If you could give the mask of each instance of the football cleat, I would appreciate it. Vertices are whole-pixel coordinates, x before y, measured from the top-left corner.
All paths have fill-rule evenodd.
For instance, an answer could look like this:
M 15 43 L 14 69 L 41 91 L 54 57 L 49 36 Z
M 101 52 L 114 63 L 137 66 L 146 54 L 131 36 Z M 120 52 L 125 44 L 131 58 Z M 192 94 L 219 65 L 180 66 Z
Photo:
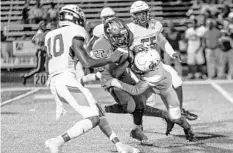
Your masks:
M 191 120 L 196 120 L 198 117 L 198 115 L 191 113 L 188 111 L 184 109 L 183 108 L 181 113 L 186 119 Z
M 122 143 L 120 142 L 119 141 L 116 145 L 117 149 L 118 152 L 121 153 L 140 153 L 139 149 L 133 147 Z
M 167 123 L 166 134 L 168 136 L 172 130 L 175 124 L 175 123 L 168 119 L 165 119 L 166 123 Z
M 193 130 L 190 128 L 188 129 L 184 129 L 184 132 L 187 140 L 191 142 L 197 141 L 196 140 Z
M 53 153 L 61 153 L 61 151 L 62 145 L 58 145 L 60 144 L 58 143 L 56 138 L 52 138 L 48 140 L 45 142 L 45 147 L 48 148 L 49 148 L 50 152 Z
M 105 112 L 110 113 L 128 113 L 124 111 L 121 105 L 117 104 L 112 104 L 114 105 L 107 105 L 104 107 L 105 111 Z
M 136 128 L 132 130 L 131 129 L 130 136 L 131 137 L 141 142 L 141 145 L 150 146 L 154 145 L 152 144 L 154 143 L 150 140 L 148 138 L 143 132 L 141 128 L 142 127 L 138 127 Z

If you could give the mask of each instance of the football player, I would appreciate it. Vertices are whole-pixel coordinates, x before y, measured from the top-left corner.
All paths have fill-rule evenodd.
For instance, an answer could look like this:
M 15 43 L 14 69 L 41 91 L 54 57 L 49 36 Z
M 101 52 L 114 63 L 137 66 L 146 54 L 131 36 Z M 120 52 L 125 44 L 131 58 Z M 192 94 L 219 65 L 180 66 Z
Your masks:
M 158 52 L 154 49 L 144 47 L 146 48 L 142 51 L 136 54 L 132 68 L 132 71 L 137 73 L 139 77 L 139 81 L 136 85 L 132 85 L 124 83 L 122 81 L 115 79 L 111 79 L 113 80 L 105 82 L 105 87 L 113 86 L 125 91 L 132 95 L 139 95 L 143 93 L 149 89 L 153 89 L 151 91 L 155 93 L 160 95 L 168 111 L 169 116 L 171 120 L 182 127 L 183 127 L 185 135 L 187 140 L 192 141 L 196 140 L 195 139 L 194 134 L 192 130 L 191 125 L 186 121 L 185 117 L 181 116 L 181 110 L 179 106 L 179 100 L 172 86 L 172 81 L 171 74 L 166 70 L 161 62 L 161 59 Z
M 87 32 L 84 27 L 86 19 L 83 11 L 77 5 L 67 5 L 62 7 L 59 13 L 59 28 L 49 32 L 45 38 L 45 46 L 46 46 L 49 58 L 48 65 L 48 69 L 50 77 L 50 88 L 57 104 L 56 115 L 57 119 L 65 113 L 62 102 L 68 103 L 73 109 L 83 117 L 83 119 L 79 121 L 72 127 L 63 134 L 50 139 L 45 142 L 46 147 L 48 147 L 52 153 L 59 153 L 63 145 L 67 142 L 78 137 L 92 129 L 98 125 L 103 132 L 115 145 L 119 153 L 138 153 L 139 150 L 130 146 L 121 143 L 104 116 L 104 114 L 89 90 L 82 85 L 81 82 L 78 82 L 75 75 L 74 63 L 74 57 L 76 57 L 81 64 L 85 67 L 102 66 L 108 63 L 115 62 L 122 56 L 121 52 L 113 52 L 108 59 L 94 59 L 89 56 L 84 48 L 84 45 L 88 36 Z
M 115 12 L 112 8 L 108 7 L 106 7 L 102 9 L 100 13 L 100 17 L 102 21 L 102 23 L 96 26 L 95 27 L 93 30 L 93 35 L 88 44 L 88 47 L 90 48 L 88 48 L 90 51 L 95 41 L 104 34 L 104 23 L 106 19 L 110 18 L 115 16 Z
M 132 23 L 127 24 L 130 30 L 133 32 L 134 36 L 134 40 L 132 45 L 131 48 L 132 49 L 137 52 L 138 49 L 134 48 L 139 48 L 140 50 L 140 45 L 142 44 L 147 46 L 148 47 L 155 48 L 160 47 L 165 51 L 167 52 L 170 57 L 179 61 L 181 61 L 179 54 L 173 50 L 172 46 L 170 44 L 166 39 L 161 32 L 163 31 L 163 27 L 161 23 L 161 22 L 151 18 L 150 13 L 150 8 L 146 2 L 142 1 L 136 1 L 131 5 L 130 10 L 131 17 L 133 21 Z M 164 68 L 172 75 L 172 81 L 174 89 L 176 92 L 180 102 L 180 107 L 182 110 L 182 115 L 184 115 L 187 119 L 191 120 L 195 120 L 197 119 L 197 115 L 189 112 L 184 109 L 183 108 L 183 98 L 182 81 L 178 74 L 177 73 L 171 66 L 167 65 L 164 64 Z M 150 100 L 153 99 L 151 96 Z
M 104 29 L 105 35 L 103 35 L 93 44 L 91 55 L 95 58 L 108 58 L 109 55 L 116 50 L 123 50 L 126 54 L 118 63 L 112 64 L 107 65 L 102 73 L 102 77 L 101 80 L 102 84 L 110 78 L 115 77 L 126 83 L 132 84 L 134 85 L 136 83 L 134 78 L 131 77 L 130 73 L 124 70 L 129 66 L 132 60 L 127 60 L 129 52 L 128 49 L 131 43 L 133 35 L 123 21 L 116 17 L 114 17 L 106 20 L 104 25 Z M 107 89 L 113 97 L 118 104 L 108 106 L 104 107 L 106 112 L 121 113 L 129 113 L 133 115 L 134 122 L 135 126 L 130 133 L 131 137 L 141 141 L 141 144 L 146 145 L 152 145 L 152 143 L 143 132 L 141 128 L 143 114 L 147 116 L 152 116 L 164 118 L 168 124 L 167 130 L 166 134 L 170 132 L 174 124 L 170 120 L 168 115 L 166 111 L 161 110 L 145 105 L 147 95 L 145 94 L 133 96 L 117 88 L 111 88 Z M 89 80 L 86 75 L 82 80 Z

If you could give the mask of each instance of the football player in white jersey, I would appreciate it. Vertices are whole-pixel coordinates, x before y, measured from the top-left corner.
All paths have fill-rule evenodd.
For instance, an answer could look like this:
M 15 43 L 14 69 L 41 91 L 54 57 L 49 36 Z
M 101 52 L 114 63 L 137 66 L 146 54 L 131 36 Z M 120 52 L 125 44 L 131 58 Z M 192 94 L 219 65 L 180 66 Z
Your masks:
M 171 74 L 166 70 L 161 62 L 161 59 L 159 53 L 154 49 L 148 48 L 136 54 L 132 68 L 131 68 L 133 72 L 137 72 L 135 73 L 141 75 L 138 75 L 140 80 L 138 81 L 136 85 L 127 84 L 122 82 L 122 81 L 116 79 L 112 79 L 109 83 L 105 83 L 106 87 L 112 86 L 116 87 L 127 92 L 132 95 L 138 95 L 142 94 L 149 89 L 152 89 L 149 91 L 160 95 L 168 111 L 169 116 L 171 120 L 182 127 L 183 127 L 185 135 L 187 140 L 192 141 L 196 140 L 195 139 L 194 134 L 192 130 L 191 126 L 186 120 L 184 116 L 181 116 L 181 110 L 179 104 L 179 100 L 172 86 L 172 81 Z
M 91 49 L 95 41 L 104 34 L 104 23 L 106 19 L 107 21 L 107 19 L 115 16 L 115 12 L 112 8 L 108 7 L 106 7 L 102 9 L 100 13 L 100 17 L 102 21 L 102 23 L 96 26 L 95 27 L 93 30 L 93 35 L 88 44 L 88 47 L 91 47 L 87 49 Z
M 179 61 L 181 61 L 179 54 L 173 50 L 172 46 L 170 44 L 166 39 L 161 32 L 163 31 L 163 28 L 162 23 L 154 19 L 151 19 L 150 14 L 150 8 L 146 2 L 142 1 L 136 1 L 131 5 L 130 10 L 131 18 L 134 21 L 128 24 L 129 29 L 133 32 L 134 36 L 133 46 L 132 44 L 131 48 L 135 51 L 139 50 L 135 48 L 140 48 L 141 44 L 154 48 L 160 47 L 165 51 L 166 51 L 171 58 L 176 59 Z M 169 65 L 167 65 L 163 64 L 165 69 L 172 75 L 172 80 L 173 86 L 178 96 L 180 102 L 180 106 L 182 110 L 182 115 L 184 115 L 187 119 L 191 120 L 195 120 L 197 119 L 197 115 L 191 113 L 183 109 L 183 97 L 182 84 L 182 80 L 174 69 Z M 154 98 L 152 95 L 148 100 L 148 104 L 150 102 L 153 107 L 155 104 Z
M 45 38 L 45 46 L 46 46 L 49 58 L 48 65 L 48 69 L 50 77 L 50 88 L 56 102 L 56 114 L 57 120 L 60 116 L 65 114 L 65 110 L 63 108 L 63 102 L 67 103 L 76 111 L 81 115 L 83 119 L 79 121 L 72 127 L 64 133 L 54 138 L 49 139 L 45 143 L 46 147 L 50 148 L 51 153 L 59 153 L 63 145 L 70 140 L 76 138 L 92 129 L 98 125 L 105 135 L 115 144 L 117 149 L 119 153 L 138 153 L 139 150 L 130 146 L 124 144 L 120 142 L 118 138 L 111 128 L 106 119 L 103 112 L 92 95 L 90 91 L 81 84 L 76 78 L 74 64 L 75 66 L 74 57 L 76 57 L 81 64 L 85 67 L 98 66 L 102 66 L 108 63 L 115 62 L 122 56 L 121 53 L 113 53 L 109 59 L 94 59 L 89 56 L 84 48 L 84 44 L 88 36 L 88 35 L 84 27 L 85 23 L 85 16 L 82 10 L 78 6 L 74 5 L 67 5 L 63 7 L 59 13 L 59 28 L 48 33 Z

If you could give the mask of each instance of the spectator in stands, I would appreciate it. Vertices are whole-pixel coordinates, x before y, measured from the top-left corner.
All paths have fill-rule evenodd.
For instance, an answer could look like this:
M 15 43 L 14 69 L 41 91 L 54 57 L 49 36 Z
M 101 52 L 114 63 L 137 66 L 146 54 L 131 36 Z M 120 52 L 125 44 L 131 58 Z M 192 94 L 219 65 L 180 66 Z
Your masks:
M 44 72 L 45 70 L 46 54 L 46 50 L 44 46 L 45 37 L 46 33 L 46 23 L 45 21 L 41 21 L 39 25 L 39 29 L 35 35 L 32 39 L 32 42 L 36 44 L 37 46 L 38 44 L 38 48 L 36 54 L 37 62 L 37 64 L 36 68 L 29 72 L 25 74 L 21 77 L 22 79 L 23 86 L 24 85 L 26 84 L 26 80 L 30 77 L 37 73 Z
M 48 15 L 49 21 L 50 22 L 56 21 L 58 13 L 57 9 L 55 8 L 56 4 L 52 2 L 51 1 L 50 6 L 51 6 L 48 11 Z
M 205 45 L 206 58 L 207 70 L 208 77 L 209 79 L 213 79 L 216 75 L 218 71 L 219 67 L 218 68 L 219 60 L 220 50 L 218 41 L 221 35 L 220 31 L 216 26 L 216 22 L 213 20 L 207 20 L 206 27 L 207 25 L 207 30 L 204 35 L 204 39 L 203 41 Z
M 29 24 L 29 10 L 30 10 L 28 6 L 29 6 L 29 4 L 26 0 L 25 3 L 24 7 L 22 11 L 22 23 L 25 24 Z
M 6 41 L 7 38 L 4 34 L 4 32 L 1 28 L 1 42 L 2 42 Z
M 222 29 L 224 30 L 221 30 L 222 35 L 221 36 L 219 39 L 219 45 L 221 49 L 220 53 L 220 57 L 219 74 L 219 78 L 221 79 L 225 79 L 227 77 L 228 79 L 232 79 L 233 77 L 233 41 L 231 37 L 229 35 L 229 31 Z M 226 70 L 226 67 L 228 63 L 228 68 L 229 68 L 227 72 L 228 72 L 228 75 L 225 74 Z
M 41 7 L 40 1 L 37 0 L 35 6 L 30 9 L 29 15 L 30 23 L 32 23 L 36 24 L 40 23 L 41 20 L 42 22 L 43 18 L 43 9 Z
M 171 20 L 168 24 L 168 29 L 166 33 L 165 34 L 166 39 L 167 39 L 173 48 L 176 52 L 180 52 L 179 49 L 179 41 L 181 40 L 181 36 L 180 32 L 175 29 L 174 26 L 173 22 Z M 171 58 L 165 51 L 164 54 L 164 63 L 169 65 L 173 65 L 174 63 L 174 66 L 180 77 L 181 75 L 182 77 L 182 68 L 181 63 L 176 60 L 172 59 Z
M 188 42 L 187 51 L 187 61 L 189 72 L 187 78 L 190 79 L 195 79 L 195 76 L 196 74 L 198 78 L 203 78 L 204 72 L 202 71 L 203 69 L 203 65 L 205 62 L 203 51 L 202 39 L 204 31 L 204 29 L 200 27 L 198 27 L 198 24 L 196 19 L 194 19 L 191 23 L 190 27 L 185 31 L 185 38 L 186 38 Z M 200 71 L 197 71 L 198 70 Z

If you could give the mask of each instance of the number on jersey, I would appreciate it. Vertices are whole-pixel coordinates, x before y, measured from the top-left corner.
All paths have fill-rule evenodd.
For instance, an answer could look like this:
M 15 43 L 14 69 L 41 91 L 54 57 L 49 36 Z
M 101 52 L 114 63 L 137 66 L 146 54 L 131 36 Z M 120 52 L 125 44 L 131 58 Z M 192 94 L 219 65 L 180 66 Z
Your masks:
M 157 36 L 151 36 L 153 37 L 149 37 L 147 38 L 141 39 L 141 44 L 142 42 L 145 46 L 150 47 L 155 47 L 157 42 Z
M 64 45 L 63 38 L 61 34 L 56 35 L 53 39 L 53 40 L 50 38 L 47 40 L 47 46 L 48 46 L 47 50 L 49 55 L 49 59 L 54 58 L 52 57 L 57 57 L 63 54 L 64 52 Z M 53 45 L 52 47 L 51 45 L 51 41 L 53 41 Z
M 97 49 L 93 51 L 93 56 L 98 59 L 109 58 L 110 55 L 108 54 L 111 52 L 107 51 L 106 51 L 102 49 Z

